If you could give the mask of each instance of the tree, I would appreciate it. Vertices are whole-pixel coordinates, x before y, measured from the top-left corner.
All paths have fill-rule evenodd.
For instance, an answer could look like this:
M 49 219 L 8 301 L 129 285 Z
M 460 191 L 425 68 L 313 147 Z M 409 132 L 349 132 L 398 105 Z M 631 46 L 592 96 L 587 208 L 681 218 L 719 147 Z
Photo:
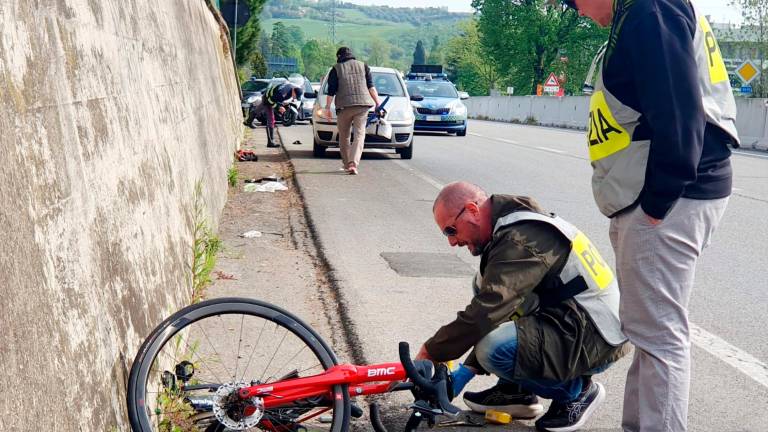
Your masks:
M 274 23 L 270 40 L 270 51 L 273 56 L 284 57 L 291 57 L 293 45 L 291 37 L 286 27 L 282 22 L 279 21 Z
M 741 35 L 740 39 L 747 39 L 736 43 L 744 45 L 745 51 L 752 51 L 753 59 L 757 61 L 759 70 L 763 72 L 766 66 L 766 51 L 768 51 L 768 0 L 731 0 L 730 4 L 741 9 L 743 21 L 740 31 Z M 754 87 L 753 95 L 757 97 L 766 97 L 768 94 L 764 73 L 761 73 L 757 79 L 757 83 Z
M 443 57 L 439 41 L 439 38 L 436 34 L 433 39 L 432 46 L 430 50 L 429 55 L 427 62 L 429 64 L 441 65 L 443 62 Z
M 368 54 L 367 63 L 373 66 L 383 66 L 389 63 L 391 50 L 390 44 L 378 38 L 374 38 L 368 48 Z
M 304 73 L 310 80 L 319 81 L 325 74 L 328 70 L 335 62 L 335 48 L 330 42 L 311 39 L 302 47 L 301 54 L 304 66 Z
M 245 25 L 237 28 L 236 60 L 237 66 L 244 66 L 253 52 L 259 49 L 258 44 L 260 29 L 260 24 L 259 17 L 266 0 L 246 0 L 251 14 L 249 19 Z M 233 27 L 230 31 L 231 36 L 234 40 L 234 34 L 235 30 Z
M 459 88 L 473 95 L 488 95 L 490 89 L 495 87 L 500 80 L 499 67 L 495 60 L 487 56 L 483 51 L 476 19 L 471 19 L 458 24 L 460 35 L 450 39 L 446 45 L 446 57 L 447 71 L 451 80 L 455 82 Z
M 304 33 L 299 26 L 292 25 L 286 27 L 286 31 L 288 35 L 290 40 L 290 44 L 294 47 L 300 49 L 305 43 L 305 38 Z
M 426 55 L 424 47 L 422 41 L 418 40 L 414 51 L 413 58 L 413 64 L 426 64 Z
M 258 77 L 266 77 L 267 73 L 267 65 L 263 56 L 260 51 L 255 51 L 250 54 L 249 65 L 251 69 L 251 75 Z
M 578 93 L 593 56 L 608 36 L 608 29 L 602 29 L 588 19 L 579 17 L 577 12 L 559 5 L 551 6 L 547 0 L 510 1 L 506 0 L 473 0 L 472 5 L 478 14 L 478 30 L 484 56 L 494 60 L 505 83 L 525 92 L 535 93 L 536 85 L 543 83 L 549 73 L 553 72 L 566 78 L 566 91 Z

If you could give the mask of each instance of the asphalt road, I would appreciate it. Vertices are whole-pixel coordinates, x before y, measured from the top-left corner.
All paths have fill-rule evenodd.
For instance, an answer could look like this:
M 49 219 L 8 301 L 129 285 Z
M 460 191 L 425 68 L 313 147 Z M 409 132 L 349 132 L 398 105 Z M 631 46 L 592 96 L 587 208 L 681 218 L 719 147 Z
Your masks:
M 589 187 L 590 169 L 582 132 L 471 120 L 466 138 L 439 134 L 416 135 L 413 160 L 403 161 L 393 152 L 365 151 L 358 176 L 345 176 L 335 150 L 322 159 L 313 159 L 311 126 L 303 125 L 279 130 L 294 165 L 312 222 L 346 303 L 350 327 L 366 362 L 395 361 L 398 340 L 410 341 L 415 351 L 438 327 L 452 319 L 469 302 L 471 273 L 478 261 L 465 251 L 450 247 L 432 220 L 431 206 L 440 186 L 459 179 L 474 182 L 490 192 L 534 196 L 543 206 L 575 224 L 594 241 L 609 261 L 613 259 L 607 233 L 609 221 L 596 210 Z M 768 431 L 768 338 L 765 333 L 768 294 L 768 153 L 740 152 L 733 155 L 735 175 L 734 191 L 725 218 L 700 263 L 690 309 L 695 334 L 689 423 L 691 431 Z M 619 430 L 624 376 L 629 363 L 625 358 L 598 378 L 608 388 L 608 399 L 587 427 L 591 430 Z M 468 388 L 478 390 L 490 385 L 489 379 L 474 380 Z M 531 422 L 517 422 L 511 430 L 530 430 Z

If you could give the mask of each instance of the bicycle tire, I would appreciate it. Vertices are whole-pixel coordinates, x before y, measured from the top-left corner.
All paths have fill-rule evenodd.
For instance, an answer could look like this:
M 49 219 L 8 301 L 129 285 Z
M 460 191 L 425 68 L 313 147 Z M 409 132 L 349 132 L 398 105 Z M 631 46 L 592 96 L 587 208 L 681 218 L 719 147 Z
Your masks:
M 268 322 L 274 323 L 276 333 L 279 327 L 285 329 L 284 339 L 289 332 L 308 348 L 316 358 L 323 370 L 339 363 L 330 347 L 313 329 L 291 313 L 268 303 L 246 298 L 217 298 L 183 308 L 165 320 L 152 331 L 138 351 L 131 369 L 127 391 L 128 414 L 132 430 L 138 432 L 148 432 L 157 430 L 152 425 L 151 415 L 145 406 L 148 388 L 147 382 L 153 365 L 168 342 L 183 330 L 188 329 L 187 334 L 191 331 L 192 325 L 198 323 L 206 318 L 228 316 L 256 317 Z M 346 432 L 349 427 L 351 404 L 347 385 L 338 385 L 333 387 L 332 416 L 329 432 Z M 238 347 L 237 362 L 241 358 Z M 180 334 L 178 339 L 184 339 Z

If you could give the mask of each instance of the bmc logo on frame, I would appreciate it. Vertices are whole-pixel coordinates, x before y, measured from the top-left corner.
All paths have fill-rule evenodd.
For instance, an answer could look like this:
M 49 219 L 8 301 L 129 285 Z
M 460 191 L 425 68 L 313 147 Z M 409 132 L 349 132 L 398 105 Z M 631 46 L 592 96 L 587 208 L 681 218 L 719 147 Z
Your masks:
M 389 375 L 393 375 L 395 372 L 395 367 L 390 367 L 386 368 L 372 368 L 368 370 L 367 376 L 370 377 L 382 376 Z

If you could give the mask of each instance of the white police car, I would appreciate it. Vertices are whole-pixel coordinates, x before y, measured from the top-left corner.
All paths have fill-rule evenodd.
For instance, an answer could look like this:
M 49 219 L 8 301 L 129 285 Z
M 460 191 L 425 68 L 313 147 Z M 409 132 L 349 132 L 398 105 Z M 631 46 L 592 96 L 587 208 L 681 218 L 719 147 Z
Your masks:
M 470 97 L 464 92 L 458 92 L 451 81 L 436 79 L 417 79 L 406 81 L 409 94 L 423 96 L 423 101 L 411 101 L 415 117 L 414 130 L 419 131 L 442 131 L 450 133 L 455 133 L 459 136 L 465 136 L 467 132 L 467 108 L 461 101 Z

